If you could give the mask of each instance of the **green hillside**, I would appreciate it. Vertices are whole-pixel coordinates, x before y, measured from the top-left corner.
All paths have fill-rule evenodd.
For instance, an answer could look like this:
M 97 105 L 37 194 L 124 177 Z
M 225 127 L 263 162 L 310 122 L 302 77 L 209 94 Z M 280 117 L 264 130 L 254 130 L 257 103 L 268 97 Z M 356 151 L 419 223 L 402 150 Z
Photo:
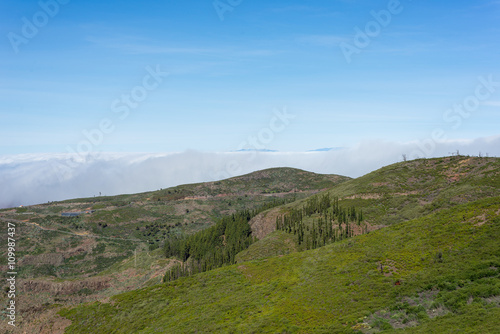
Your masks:
M 130 195 L 78 199 L 4 210 L 0 214 L 0 219 L 18 221 L 21 238 L 18 243 L 18 258 L 29 257 L 28 264 L 21 268 L 21 277 L 30 278 L 49 276 L 60 278 L 74 278 L 83 274 L 92 275 L 100 272 L 108 267 L 125 259 L 138 250 L 153 250 L 162 245 L 165 240 L 191 234 L 214 224 L 217 219 L 244 209 L 252 210 L 277 201 L 291 201 L 302 198 L 345 181 L 350 178 L 334 175 L 321 175 L 290 168 L 275 168 L 216 182 L 184 185 L 152 192 Z M 74 217 L 61 217 L 62 212 L 86 212 L 91 210 L 95 212 Z M 41 257 L 47 257 L 50 253 L 52 258 L 46 261 L 36 261 Z M 64 256 L 64 261 L 51 259 L 62 257 L 56 254 L 70 253 Z M 36 262 L 43 262 L 40 267 Z
M 252 226 L 267 235 L 236 256 L 237 265 L 229 266 L 160 285 L 116 296 L 106 303 L 93 303 L 60 312 L 74 324 L 66 329 L 68 333 L 158 332 L 175 333 L 209 332 L 234 333 L 276 333 L 395 332 L 402 330 L 413 333 L 450 333 L 459 330 L 472 333 L 490 333 L 499 327 L 500 279 L 500 245 L 498 241 L 500 225 L 500 159 L 459 157 L 419 160 L 391 165 L 357 179 L 344 182 L 316 196 L 338 198 L 340 206 L 361 209 L 369 233 L 329 244 L 314 250 L 304 251 L 304 244 L 299 244 L 297 234 L 280 231 L 272 232 L 277 217 L 310 206 L 311 197 L 262 213 Z M 329 210 L 311 214 L 305 220 L 306 228 L 313 226 Z
M 0 210 L 0 221 L 4 224 L 10 222 L 16 224 L 16 253 L 18 261 L 19 313 L 18 321 L 24 332 L 42 332 L 53 325 L 56 310 L 63 306 L 75 305 L 108 297 L 118 293 L 160 283 L 166 271 L 179 261 L 172 259 L 166 259 L 160 249 L 165 241 L 185 237 L 214 225 L 216 221 L 241 210 L 251 210 L 304 198 L 345 181 L 350 178 L 336 175 L 322 175 L 291 168 L 273 168 L 221 181 L 186 185 L 137 194 L 76 199 L 17 208 Z M 7 248 L 0 250 L 0 268 L 6 269 L 7 259 Z M 89 212 L 76 217 L 61 217 L 62 212 Z M 3 288 L 0 292 L 0 305 L 9 299 Z M 7 233 L 0 234 L 0 242 L 6 243 Z M 0 321 L 6 316 L 0 312 Z
M 432 212 L 487 197 L 498 196 L 500 187 L 500 158 L 483 158 L 460 156 L 433 159 L 422 159 L 390 165 L 358 178 L 350 180 L 329 189 L 322 194 L 329 194 L 331 198 L 338 197 L 343 207 L 355 207 L 363 210 L 366 222 L 375 227 L 380 227 L 423 216 Z M 285 206 L 281 212 L 286 213 L 290 209 L 301 208 L 308 200 L 304 199 Z
M 460 156 L 432 159 L 423 159 L 398 163 L 385 167 L 358 178 L 350 180 L 314 196 L 319 201 L 327 195 L 332 200 L 338 197 L 340 206 L 345 209 L 354 208 L 363 213 L 363 222 L 359 224 L 352 224 L 354 234 L 360 234 L 419 217 L 450 207 L 484 198 L 500 195 L 500 158 L 483 158 Z M 310 197 L 265 212 L 253 222 L 252 229 L 259 231 L 260 240 L 236 258 L 248 260 L 283 254 L 308 248 L 306 243 L 299 244 L 297 233 L 263 238 L 276 229 L 276 218 L 292 215 L 310 205 L 312 198 Z M 314 223 L 318 227 L 320 222 L 326 220 L 322 213 L 308 215 L 304 212 L 303 221 L 307 229 L 304 234 L 306 239 L 311 237 Z M 277 239 L 286 239 L 286 245 L 278 249 L 275 244 Z M 337 219 L 332 226 L 337 226 Z
M 266 333 L 306 333 L 365 332 L 452 333 L 459 329 L 472 333 L 491 333 L 498 324 L 500 299 L 499 280 L 500 159 L 456 156 L 434 159 L 422 159 L 390 165 L 356 179 L 332 175 L 320 175 L 290 168 L 275 168 L 221 181 L 180 186 L 147 193 L 79 199 L 0 211 L 0 220 L 16 222 L 18 235 L 20 326 L 26 332 L 92 333 Z M 206 228 L 222 220 L 244 239 L 232 238 L 223 227 Z M 76 217 L 61 217 L 61 212 L 96 211 Z M 283 223 L 299 213 L 302 219 L 293 226 Z M 168 276 L 171 282 L 160 284 L 167 272 Z M 214 267 L 211 258 L 220 268 L 196 274 Z M 0 298 L 7 299 L 3 289 Z
M 72 321 L 72 326 L 65 328 L 67 333 L 285 333 L 325 333 L 384 330 L 388 332 L 398 332 L 397 328 L 406 328 L 407 332 L 418 333 L 450 333 L 459 331 L 471 333 L 492 333 L 500 327 L 500 242 L 500 197 L 493 197 L 441 210 L 432 214 L 314 250 L 254 261 L 222 268 L 172 282 L 115 296 L 107 303 L 95 303 L 59 312 Z
M 482 158 L 463 156 L 454 156 L 434 159 L 422 159 L 390 165 L 356 179 L 351 180 L 328 191 L 330 195 L 341 197 L 345 206 L 351 205 L 364 208 L 365 214 L 373 225 L 387 225 L 405 220 L 412 219 L 435 211 L 487 197 L 498 196 L 500 187 L 500 158 Z

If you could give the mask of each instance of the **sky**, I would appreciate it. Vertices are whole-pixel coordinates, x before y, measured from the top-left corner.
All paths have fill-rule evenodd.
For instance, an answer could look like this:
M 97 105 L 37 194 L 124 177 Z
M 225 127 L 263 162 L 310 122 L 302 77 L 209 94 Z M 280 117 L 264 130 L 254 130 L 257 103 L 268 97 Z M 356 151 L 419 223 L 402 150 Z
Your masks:
M 296 154 L 294 162 L 269 156 L 269 165 L 300 165 L 303 152 L 324 148 L 335 148 L 330 158 L 340 149 L 352 153 L 367 143 L 378 143 L 371 163 L 366 162 L 366 172 L 386 162 L 396 162 L 404 152 L 413 158 L 436 156 L 453 147 L 500 154 L 492 144 L 499 137 L 500 111 L 500 0 L 461 1 L 359 0 L 275 1 L 271 0 L 135 1 L 56 0 L 26 1 L 3 0 L 0 7 L 0 162 L 20 165 L 71 156 L 80 161 L 109 161 L 110 154 L 146 153 L 156 159 L 158 154 L 204 155 L 242 150 L 271 150 Z M 386 161 L 380 157 L 395 147 L 410 151 L 396 153 Z M 338 169 L 311 166 L 310 171 L 336 173 Z M 358 167 L 352 166 L 350 176 L 359 175 Z M 17 168 L 16 175 L 23 175 L 23 168 Z

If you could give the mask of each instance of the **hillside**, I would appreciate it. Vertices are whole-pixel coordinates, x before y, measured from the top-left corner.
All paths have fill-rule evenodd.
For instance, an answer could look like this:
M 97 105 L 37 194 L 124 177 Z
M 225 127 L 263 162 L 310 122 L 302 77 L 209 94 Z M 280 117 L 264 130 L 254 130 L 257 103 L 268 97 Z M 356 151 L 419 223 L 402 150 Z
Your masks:
M 363 331 L 367 333 L 404 328 L 410 332 L 429 332 L 429 327 L 440 333 L 465 328 L 472 332 L 486 333 L 498 327 L 500 285 L 498 272 L 500 251 L 498 241 L 500 208 L 499 187 L 499 159 L 485 158 L 454 157 L 449 158 L 411 161 L 388 166 L 363 177 L 340 184 L 323 193 L 339 197 L 341 205 L 361 207 L 372 232 L 301 253 L 294 235 L 278 231 L 268 235 L 237 256 L 239 264 L 196 275 L 191 277 L 114 297 L 110 302 L 83 306 L 60 313 L 74 322 L 67 333 L 85 332 L 96 326 L 97 332 L 152 332 L 156 330 L 175 333 L 194 332 L 280 332 L 322 333 Z M 306 205 L 308 198 L 265 212 L 260 215 L 285 214 L 291 210 Z M 259 219 L 267 224 L 276 222 L 272 219 Z M 129 327 L 122 327 L 120 323 L 129 323 Z
M 474 333 L 474 323 L 485 317 L 489 318 L 478 332 L 484 333 L 498 325 L 499 265 L 498 233 L 500 210 L 500 159 L 457 156 L 435 159 L 423 159 L 393 164 L 356 179 L 330 175 L 319 175 L 289 168 L 270 169 L 222 181 L 180 186 L 148 193 L 74 200 L 0 211 L 0 219 L 17 221 L 21 231 L 20 296 L 24 309 L 22 322 L 27 332 L 66 332 L 70 333 L 151 332 L 183 333 L 188 332 L 277 332 L 290 333 L 375 332 L 405 327 L 408 332 L 429 332 L 429 328 L 468 328 Z M 246 209 L 254 209 L 271 208 L 250 219 L 252 237 L 260 239 L 236 256 L 237 265 L 227 266 L 160 285 L 165 272 L 181 263 L 179 258 L 166 259 L 157 247 L 165 241 L 204 230 L 218 219 Z M 332 213 L 333 207 L 320 211 L 312 211 L 303 217 L 305 242 L 300 243 L 295 230 L 275 231 L 278 218 L 303 211 L 324 200 L 338 205 L 341 212 L 356 212 L 349 234 L 333 233 L 342 237 L 322 243 L 310 244 L 311 237 Z M 97 210 L 76 218 L 60 217 L 61 212 L 87 210 Z M 218 242 L 225 245 L 224 234 Z
M 500 187 L 500 158 L 483 158 L 459 156 L 434 159 L 422 159 L 398 163 L 385 167 L 361 177 L 347 181 L 319 194 L 320 196 L 328 194 L 332 198 L 337 197 L 343 207 L 355 207 L 363 211 L 368 230 L 372 231 L 399 222 L 420 217 L 433 212 L 486 197 L 498 196 Z M 302 208 L 309 199 L 302 199 L 279 208 L 272 209 L 262 213 L 251 221 L 252 228 L 260 240 L 275 230 L 277 217 L 293 210 Z M 310 226 L 313 220 L 317 220 L 319 216 L 315 215 L 307 221 Z M 258 243 L 251 247 L 261 247 Z
M 333 196 L 338 196 L 344 201 L 345 205 L 353 205 L 365 208 L 365 212 L 373 225 L 387 225 L 414 218 L 439 210 L 487 197 L 498 196 L 500 187 L 500 158 L 482 158 L 463 156 L 454 156 L 434 159 L 422 159 L 394 164 L 333 188 L 328 192 Z
M 20 315 L 18 319 L 28 332 L 38 332 L 52 322 L 57 309 L 65 305 L 72 305 L 107 298 L 117 293 L 160 283 L 165 271 L 177 260 L 166 259 L 159 248 L 165 240 L 191 234 L 210 226 L 218 219 L 242 209 L 256 209 L 265 205 L 269 206 L 306 197 L 350 179 L 335 175 L 321 175 L 290 168 L 273 168 L 221 181 L 179 186 L 146 193 L 105 197 L 84 198 L 11 209 L 0 210 L 0 219 L 3 224 L 10 222 L 15 224 L 17 236 L 18 280 Z M 0 267 L 6 274 L 6 248 L 1 250 Z M 85 212 L 77 217 L 61 217 L 62 212 Z M 8 298 L 3 289 L 0 295 L 1 304 Z M 6 234 L 1 234 L 0 241 L 6 244 Z M 31 327 L 37 318 L 41 319 L 35 327 Z
M 51 267 L 43 270 L 51 276 L 64 278 L 82 274 L 89 275 L 94 274 L 114 263 L 121 261 L 137 248 L 154 250 L 167 238 L 192 233 L 213 224 L 216 219 L 243 209 L 254 209 L 264 205 L 271 205 L 275 201 L 290 201 L 305 197 L 344 181 L 349 178 L 333 175 L 320 175 L 290 168 L 276 168 L 216 182 L 186 185 L 140 194 L 78 199 L 13 209 L 0 210 L 0 219 L 17 221 L 22 231 L 18 256 L 29 265 L 22 268 L 27 277 L 40 276 L 38 268 L 29 267 L 35 263 L 44 263 Z M 61 217 L 62 212 L 93 212 L 75 217 Z M 80 260 L 94 260 L 97 255 L 105 257 L 105 262 L 101 257 L 98 264 Z M 65 266 L 59 266 L 63 257 Z M 60 257 L 55 254 L 69 253 Z
M 115 296 L 109 302 L 84 305 L 59 313 L 73 322 L 66 329 L 66 333 L 215 333 L 352 333 L 358 330 L 367 333 L 383 330 L 387 332 L 399 332 L 396 328 L 404 328 L 410 333 L 449 333 L 453 332 L 492 333 L 500 327 L 500 243 L 500 197 L 494 197 L 457 206 L 367 234 L 317 249 L 230 266 L 171 282 Z

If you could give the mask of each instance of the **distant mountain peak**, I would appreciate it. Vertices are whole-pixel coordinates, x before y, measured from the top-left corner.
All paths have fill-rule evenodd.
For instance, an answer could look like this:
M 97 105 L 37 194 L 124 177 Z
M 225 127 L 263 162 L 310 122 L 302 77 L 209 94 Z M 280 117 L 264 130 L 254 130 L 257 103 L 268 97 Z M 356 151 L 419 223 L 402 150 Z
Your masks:
M 322 152 L 335 151 L 343 149 L 343 147 L 330 147 L 328 148 L 323 148 L 311 150 L 307 151 L 309 152 Z
M 242 149 L 235 151 L 236 152 L 278 152 L 277 150 L 263 149 Z

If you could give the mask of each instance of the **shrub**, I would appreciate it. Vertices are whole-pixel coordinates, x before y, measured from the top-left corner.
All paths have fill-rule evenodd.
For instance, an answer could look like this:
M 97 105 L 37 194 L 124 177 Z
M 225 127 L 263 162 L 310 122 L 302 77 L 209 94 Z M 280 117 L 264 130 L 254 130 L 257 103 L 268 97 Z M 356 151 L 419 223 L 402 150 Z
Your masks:
M 382 330 L 389 330 L 393 329 L 393 328 L 387 320 L 381 318 L 378 318 L 374 321 L 373 325 L 374 327 L 379 329 Z

